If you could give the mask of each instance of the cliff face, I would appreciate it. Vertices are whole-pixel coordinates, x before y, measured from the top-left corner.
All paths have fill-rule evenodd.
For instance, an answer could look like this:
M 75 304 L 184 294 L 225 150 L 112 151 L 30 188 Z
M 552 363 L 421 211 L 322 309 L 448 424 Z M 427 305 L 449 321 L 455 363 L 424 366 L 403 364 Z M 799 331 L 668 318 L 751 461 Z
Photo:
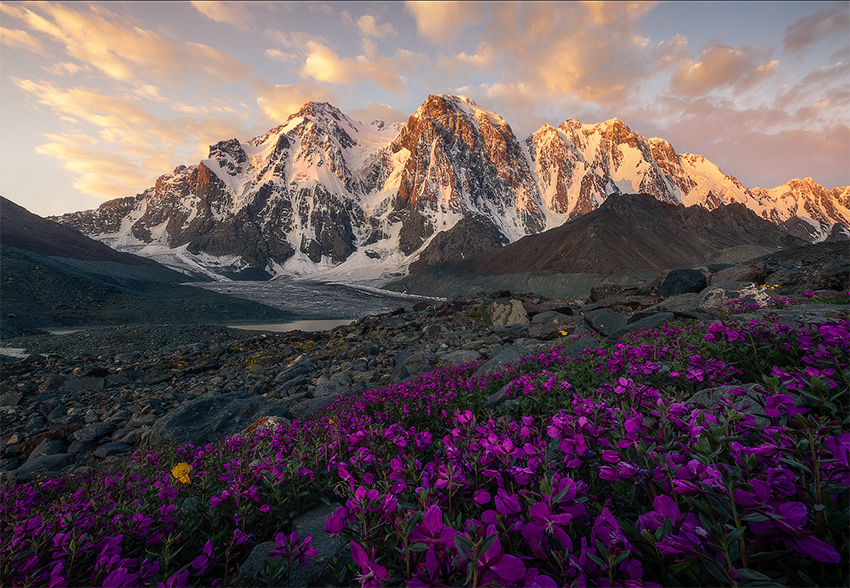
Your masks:
M 520 143 L 505 120 L 462 96 L 431 95 L 405 124 L 357 123 L 329 104 L 310 102 L 281 125 L 244 144 L 233 138 L 210 146 L 209 156 L 191 167 L 179 166 L 141 194 L 104 203 L 99 209 L 63 215 L 55 219 L 118 249 L 154 257 L 175 267 L 182 265 L 214 275 L 233 275 L 250 268 L 268 275 L 338 271 L 347 275 L 369 268 L 390 273 L 472 255 L 555 227 L 598 209 L 612 194 L 647 193 L 659 201 L 714 210 L 737 202 L 773 224 L 803 217 L 823 224 L 825 236 L 834 224 L 850 227 L 850 188 L 824 189 L 810 180 L 794 180 L 772 190 L 748 189 L 699 155 L 680 154 L 664 139 L 642 137 L 618 119 L 588 126 L 570 118 L 556 127 L 546 125 Z

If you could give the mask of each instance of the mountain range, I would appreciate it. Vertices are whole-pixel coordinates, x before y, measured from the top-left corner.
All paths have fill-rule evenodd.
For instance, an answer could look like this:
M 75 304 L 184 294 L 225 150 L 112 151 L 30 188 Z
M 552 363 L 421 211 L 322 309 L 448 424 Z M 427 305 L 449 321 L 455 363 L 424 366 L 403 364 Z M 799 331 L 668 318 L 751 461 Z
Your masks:
M 789 222 L 787 232 L 814 242 L 850 228 L 850 186 L 828 190 L 806 177 L 771 189 L 747 188 L 700 155 L 678 153 L 665 139 L 641 137 L 618 118 L 590 126 L 570 118 L 556 128 L 546 125 L 521 142 L 504 119 L 463 96 L 431 95 L 404 124 L 359 123 L 327 103 L 309 102 L 283 124 L 243 144 L 234 138 L 210 146 L 209 157 L 192 166 L 179 166 L 141 194 L 106 202 L 95 210 L 71 213 L 52 218 L 119 250 L 150 257 L 184 273 L 205 274 L 214 278 L 256 279 L 289 274 L 308 274 L 346 278 L 387 278 L 441 262 L 466 258 L 563 225 L 599 208 L 611 194 L 644 193 L 666 203 L 713 210 L 735 203 L 778 226 Z

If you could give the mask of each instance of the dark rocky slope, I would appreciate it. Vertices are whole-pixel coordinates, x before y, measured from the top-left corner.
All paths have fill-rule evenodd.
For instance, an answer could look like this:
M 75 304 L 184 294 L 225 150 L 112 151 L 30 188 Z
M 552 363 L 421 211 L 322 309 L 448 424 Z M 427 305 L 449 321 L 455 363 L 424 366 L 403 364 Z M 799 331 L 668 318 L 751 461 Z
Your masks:
M 3 312 L 0 318 L 0 334 L 4 337 L 26 334 L 40 328 L 133 323 L 214 323 L 238 320 L 276 321 L 289 319 L 291 314 L 267 306 L 181 285 L 194 279 L 145 258 L 118 252 L 67 227 L 39 217 L 5 199 L 0 199 L 0 298 Z

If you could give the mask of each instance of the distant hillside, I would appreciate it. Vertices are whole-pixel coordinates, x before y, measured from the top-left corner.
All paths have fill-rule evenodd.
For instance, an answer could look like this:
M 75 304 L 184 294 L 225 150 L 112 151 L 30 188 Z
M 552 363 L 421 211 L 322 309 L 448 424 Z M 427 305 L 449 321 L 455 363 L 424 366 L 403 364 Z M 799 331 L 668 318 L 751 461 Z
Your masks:
M 622 284 L 647 280 L 663 270 L 692 267 L 714 261 L 735 263 L 786 248 L 804 245 L 806 241 L 763 219 L 741 204 L 732 204 L 710 211 L 698 206 L 688 207 L 662 202 L 647 194 L 620 194 L 609 196 L 599 208 L 551 230 L 526 237 L 504 247 L 477 254 L 462 261 L 443 263 L 413 272 L 408 276 L 385 286 L 389 289 L 411 293 L 445 296 L 468 295 L 480 290 L 508 289 L 521 292 L 535 292 L 565 298 L 585 298 L 592 286 L 612 280 Z
M 291 318 L 290 314 L 267 306 L 179 284 L 194 279 L 147 259 L 116 251 L 69 228 L 39 217 L 4 198 L 0 197 L 0 320 L 0 337 L 5 338 L 26 334 L 41 328 L 134 323 L 219 323 L 231 321 L 282 321 Z
M 528 236 L 504 247 L 476 255 L 463 265 L 476 273 L 502 274 L 549 271 L 563 273 L 593 273 L 606 275 L 625 270 L 669 269 L 694 266 L 704 263 L 721 250 L 748 245 L 755 245 L 771 250 L 805 244 L 803 240 L 790 235 L 772 223 L 760 218 L 742 204 L 732 204 L 709 211 L 701 207 L 688 207 L 662 202 L 647 194 L 620 194 L 609 196 L 599 208 L 561 226 L 539 234 Z

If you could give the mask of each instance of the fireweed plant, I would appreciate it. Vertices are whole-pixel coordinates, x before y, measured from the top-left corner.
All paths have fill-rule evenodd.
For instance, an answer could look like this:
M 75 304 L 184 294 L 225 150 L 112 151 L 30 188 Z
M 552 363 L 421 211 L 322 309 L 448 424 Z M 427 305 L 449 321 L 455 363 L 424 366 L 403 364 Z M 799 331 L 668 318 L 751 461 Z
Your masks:
M 416 379 L 341 398 L 312 418 L 275 430 L 260 430 L 213 445 L 138 451 L 121 473 L 97 472 L 21 485 L 4 490 L 0 504 L 0 586 L 181 586 L 286 585 L 294 568 L 317 555 L 314 537 L 298 537 L 293 520 L 323 502 L 339 504 L 325 523 L 326 534 L 342 537 L 350 556 L 329 563 L 339 585 L 480 586 L 848 586 L 848 486 L 850 482 L 850 419 L 848 415 L 850 320 L 837 320 L 791 329 L 769 316 L 761 321 L 679 322 L 625 337 L 615 345 L 569 358 L 557 347 L 485 377 L 473 377 L 477 363 L 429 372 Z M 271 565 L 250 578 L 240 568 L 256 542 L 275 541 Z

